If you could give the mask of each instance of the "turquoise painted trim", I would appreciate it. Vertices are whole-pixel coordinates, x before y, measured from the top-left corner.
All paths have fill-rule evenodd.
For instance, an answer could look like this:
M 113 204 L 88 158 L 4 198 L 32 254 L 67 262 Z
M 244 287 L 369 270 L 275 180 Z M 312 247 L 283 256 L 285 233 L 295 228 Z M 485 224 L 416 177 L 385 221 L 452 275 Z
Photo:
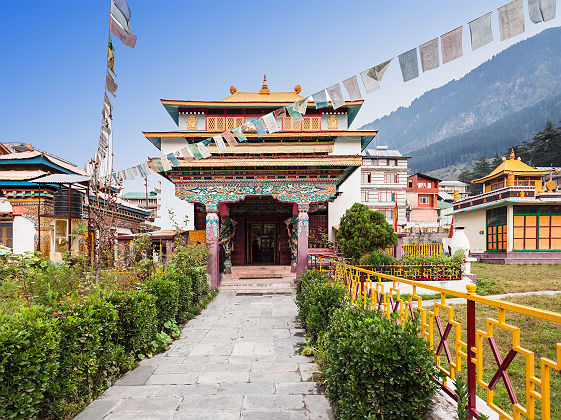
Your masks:
M 507 204 L 527 205 L 548 206 L 556 205 L 560 205 L 561 203 L 557 202 L 540 202 L 518 201 L 514 201 L 510 199 L 502 199 L 504 200 L 496 201 L 492 202 L 485 205 L 480 205 L 474 208 L 468 208 L 459 210 L 454 212 L 454 214 L 464 213 L 497 207 Z
M 161 150 L 161 138 L 159 137 L 148 137 L 149 141 L 158 149 Z
M 66 174 L 79 174 L 78 168 L 74 171 L 69 170 L 58 165 L 42 157 L 34 157 L 36 158 L 22 159 L 12 159 L 0 160 L 0 165 L 12 165 L 35 164 L 43 164 L 49 167 L 54 168 Z

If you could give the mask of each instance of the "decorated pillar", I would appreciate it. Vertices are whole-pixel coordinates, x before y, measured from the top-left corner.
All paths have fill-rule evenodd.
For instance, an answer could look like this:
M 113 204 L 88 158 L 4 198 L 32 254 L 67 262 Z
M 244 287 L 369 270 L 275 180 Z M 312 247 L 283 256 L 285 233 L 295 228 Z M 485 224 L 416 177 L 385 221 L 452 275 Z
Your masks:
M 297 240 L 298 244 L 297 265 L 296 274 L 299 276 L 306 270 L 308 262 L 308 244 L 309 222 L 309 217 L 308 213 L 309 205 L 308 203 L 298 203 L 298 211 L 297 232 L 298 236 Z
M 211 287 L 215 288 L 219 287 L 219 219 L 218 210 L 216 205 L 207 205 L 206 208 L 207 215 L 206 216 L 206 242 L 209 247 L 210 256 L 208 262 L 208 269 L 207 271 L 210 277 L 211 283 Z

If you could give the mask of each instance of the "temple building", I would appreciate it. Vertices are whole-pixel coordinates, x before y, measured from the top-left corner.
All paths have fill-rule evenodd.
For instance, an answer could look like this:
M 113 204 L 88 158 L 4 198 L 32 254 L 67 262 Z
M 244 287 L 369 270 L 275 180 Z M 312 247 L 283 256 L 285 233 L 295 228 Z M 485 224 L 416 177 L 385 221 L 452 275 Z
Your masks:
M 159 173 L 175 185 L 176 196 L 195 205 L 195 229 L 206 229 L 206 239 L 211 248 L 212 257 L 209 262 L 209 273 L 214 287 L 219 285 L 221 272 L 229 273 L 232 266 L 255 265 L 277 265 L 290 267 L 297 273 L 302 273 L 307 265 L 310 239 L 325 236 L 333 241 L 341 215 L 355 203 L 361 201 L 360 192 L 361 181 L 359 168 L 362 164 L 361 153 L 376 135 L 377 131 L 353 131 L 349 129 L 364 101 L 347 101 L 344 106 L 334 110 L 331 104 L 318 110 L 311 99 L 302 121 L 294 122 L 287 114 L 275 118 L 280 131 L 259 136 L 255 130 L 244 131 L 247 140 L 219 152 L 213 142 L 208 146 L 212 156 L 205 159 L 195 160 L 178 157 L 179 165 Z M 175 152 L 187 145 L 216 135 L 303 99 L 300 86 L 296 86 L 292 92 L 270 92 L 265 79 L 259 92 L 237 92 L 236 87 L 231 87 L 229 97 L 215 101 L 160 100 L 178 127 L 178 131 L 164 132 L 144 132 L 145 136 L 165 154 Z
M 483 183 L 483 194 L 462 199 L 457 199 L 454 203 L 454 226 L 463 229 L 470 242 L 472 255 L 479 256 L 482 261 L 496 263 L 561 263 L 561 193 L 552 180 L 548 179 L 543 187 L 543 177 L 551 172 L 534 168 L 521 161 L 512 151 L 508 159 L 504 158 L 502 163 L 488 175 L 471 183 Z

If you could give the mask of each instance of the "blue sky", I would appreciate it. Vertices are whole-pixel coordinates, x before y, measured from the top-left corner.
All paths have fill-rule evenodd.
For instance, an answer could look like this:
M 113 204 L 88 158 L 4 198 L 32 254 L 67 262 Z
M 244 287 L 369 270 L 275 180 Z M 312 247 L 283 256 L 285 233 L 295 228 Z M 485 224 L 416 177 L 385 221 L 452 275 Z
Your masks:
M 122 169 L 145 160 L 147 156 L 158 156 L 158 152 L 142 135 L 141 130 L 172 130 L 177 128 L 159 102 L 159 98 L 212 100 L 226 97 L 232 84 L 240 91 L 258 90 L 265 72 L 271 90 L 290 91 L 297 84 L 302 85 L 302 94 L 311 94 L 440 35 L 494 9 L 495 41 L 475 52 L 470 51 L 468 27 L 464 27 L 464 57 L 407 83 L 402 82 L 397 62 L 392 63 L 380 90 L 368 96 L 356 123 L 361 125 L 410 102 L 424 92 L 461 76 L 499 51 L 548 27 L 559 25 L 560 18 L 537 25 L 527 22 L 527 32 L 507 42 L 498 42 L 496 8 L 505 4 L 507 0 L 434 1 L 339 1 L 327 0 L 268 2 L 248 0 L 242 1 L 128 0 L 132 12 L 131 25 L 138 39 L 135 51 L 124 46 L 114 37 L 118 89 L 114 112 L 115 168 Z M 3 61 L 1 68 L 0 141 L 26 141 L 82 166 L 96 151 L 103 98 L 110 0 L 72 2 L 65 0 L 36 1 L 0 1 L 0 33 Z

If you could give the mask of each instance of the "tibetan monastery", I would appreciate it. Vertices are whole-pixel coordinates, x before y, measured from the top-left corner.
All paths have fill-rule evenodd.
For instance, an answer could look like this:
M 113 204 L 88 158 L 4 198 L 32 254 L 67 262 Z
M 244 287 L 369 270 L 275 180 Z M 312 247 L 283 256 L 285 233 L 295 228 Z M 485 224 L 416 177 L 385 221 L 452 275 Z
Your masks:
M 512 151 L 508 159 L 504 158 L 502 163 L 487 176 L 472 181 L 472 183 L 483 183 L 483 193 L 453 202 L 455 228 L 462 227 L 470 242 L 472 256 L 479 256 L 480 260 L 493 263 L 561 263 L 561 193 L 551 179 L 550 172 L 534 168 L 521 161 Z M 545 176 L 547 180 L 544 187 L 542 181 Z
M 206 159 L 190 160 L 179 158 L 179 166 L 159 173 L 174 184 L 177 197 L 195 205 L 195 229 L 205 228 L 207 242 L 211 247 L 212 256 L 209 262 L 209 272 L 213 287 L 219 286 L 221 271 L 229 273 L 232 265 L 288 265 L 298 274 L 305 270 L 308 259 L 309 237 L 325 234 L 333 241 L 336 227 L 343 213 L 356 202 L 360 202 L 360 180 L 361 152 L 376 135 L 376 131 L 352 131 L 347 129 L 361 108 L 363 101 L 347 102 L 335 111 L 332 107 L 317 109 L 314 102 L 310 100 L 303 121 L 293 122 L 289 116 L 276 118 L 281 131 L 259 137 L 255 131 L 245 131 L 248 140 L 219 153 L 214 142 L 208 146 L 212 156 Z M 145 136 L 165 154 L 175 152 L 190 143 L 201 141 L 303 99 L 298 85 L 292 92 L 270 92 L 265 79 L 259 92 L 237 92 L 235 87 L 231 87 L 230 96 L 218 101 L 161 100 L 162 104 L 178 126 L 178 131 L 166 132 L 144 132 Z

